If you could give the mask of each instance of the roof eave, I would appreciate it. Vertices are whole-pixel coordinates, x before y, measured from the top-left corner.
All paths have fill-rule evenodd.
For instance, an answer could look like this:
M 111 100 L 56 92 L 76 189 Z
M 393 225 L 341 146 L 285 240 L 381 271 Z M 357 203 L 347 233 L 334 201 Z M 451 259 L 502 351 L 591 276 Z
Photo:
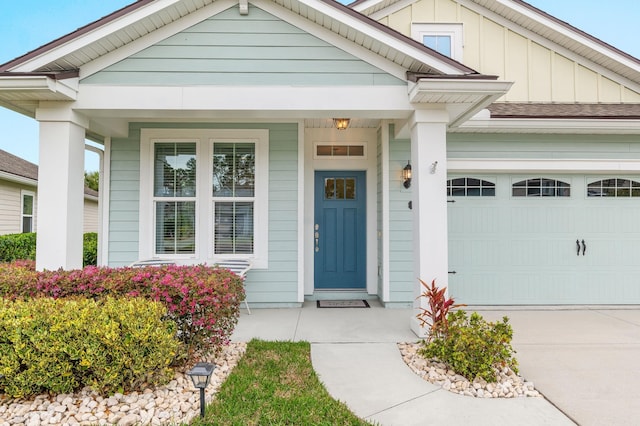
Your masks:
M 0 100 L 10 103 L 13 101 L 28 100 L 73 101 L 77 99 L 78 92 L 77 85 L 77 79 L 73 79 L 59 80 L 47 74 L 30 73 L 15 73 L 0 73 Z

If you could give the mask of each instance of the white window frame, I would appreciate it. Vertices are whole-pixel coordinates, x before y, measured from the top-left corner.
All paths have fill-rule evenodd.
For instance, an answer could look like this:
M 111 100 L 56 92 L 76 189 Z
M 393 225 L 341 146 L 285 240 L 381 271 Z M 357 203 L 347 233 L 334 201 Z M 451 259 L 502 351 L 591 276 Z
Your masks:
M 35 232 L 35 221 L 36 213 L 35 215 L 36 203 L 36 197 L 35 192 L 26 190 L 21 190 L 20 203 L 20 223 L 19 225 L 20 233 L 24 233 L 24 220 L 25 216 L 30 216 L 32 220 L 31 225 L 31 230 L 28 232 Z M 32 196 L 32 211 L 31 215 L 26 215 L 24 211 L 24 196 Z
M 223 259 L 245 259 L 250 260 L 254 269 L 268 268 L 268 235 L 269 207 L 268 203 L 269 177 L 269 129 L 141 129 L 140 177 L 140 216 L 139 259 L 157 258 L 178 260 L 182 264 L 195 264 L 202 263 L 213 264 Z M 196 142 L 196 246 L 194 254 L 155 254 L 155 214 L 153 184 L 153 169 L 154 145 L 158 142 Z M 254 227 L 254 252 L 250 254 L 214 254 L 214 227 L 212 185 L 213 165 L 213 146 L 214 142 L 235 143 L 255 143 L 255 170 Z
M 411 27 L 412 34 L 412 38 L 423 44 L 423 36 L 449 36 L 451 40 L 451 58 L 459 62 L 463 62 L 463 24 L 449 23 L 413 23 Z

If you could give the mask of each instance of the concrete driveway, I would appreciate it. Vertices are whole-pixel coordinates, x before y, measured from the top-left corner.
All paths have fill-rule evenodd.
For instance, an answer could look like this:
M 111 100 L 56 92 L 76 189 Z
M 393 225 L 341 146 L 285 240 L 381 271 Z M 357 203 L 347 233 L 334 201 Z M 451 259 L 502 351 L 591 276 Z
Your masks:
M 303 340 L 311 342 L 314 366 L 334 397 L 346 401 L 357 414 L 381 424 L 411 424 L 410 419 L 417 423 L 438 425 L 495 424 L 562 425 L 568 422 L 567 416 L 554 414 L 551 403 L 572 420 L 582 426 L 607 425 L 640 425 L 640 306 L 625 308 L 584 307 L 576 308 L 526 308 L 466 307 L 467 312 L 477 311 L 488 320 L 497 320 L 507 315 L 514 329 L 514 345 L 522 376 L 533 382 L 551 404 L 541 399 L 520 398 L 515 400 L 492 401 L 461 397 L 454 401 L 446 391 L 423 390 L 430 385 L 420 379 L 418 384 L 407 375 L 408 368 L 402 364 L 394 342 L 417 340 L 408 327 L 413 312 L 409 309 L 384 309 L 374 302 L 371 309 L 318 309 L 309 301 L 303 308 L 287 309 L 254 309 L 252 316 L 243 311 L 232 340 L 247 341 L 254 337 L 269 340 Z M 390 400 L 388 408 L 377 399 L 381 395 L 400 396 L 412 389 L 409 385 L 419 389 L 409 395 L 403 404 Z M 387 375 L 390 382 L 369 383 L 371 372 L 387 371 L 391 367 L 398 368 Z M 430 421 L 423 423 L 416 413 L 424 413 Z M 434 418 L 434 413 L 450 413 L 441 419 Z M 359 386 L 364 390 L 356 393 L 349 386 Z M 510 414 L 509 421 L 501 416 L 501 412 Z
M 640 307 L 616 308 L 581 307 L 568 309 L 508 310 L 469 308 L 482 314 L 486 319 L 495 320 L 507 315 L 514 329 L 514 346 L 520 366 L 520 373 L 527 379 L 533 381 L 536 386 L 549 400 L 577 423 L 584 426 L 599 425 L 640 425 Z

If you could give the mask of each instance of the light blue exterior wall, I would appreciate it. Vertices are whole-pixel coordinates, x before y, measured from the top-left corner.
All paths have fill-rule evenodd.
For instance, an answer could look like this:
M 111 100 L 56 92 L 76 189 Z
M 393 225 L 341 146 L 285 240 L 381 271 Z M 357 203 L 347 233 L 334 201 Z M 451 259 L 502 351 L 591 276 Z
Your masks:
M 248 16 L 241 16 L 235 6 L 137 53 L 82 80 L 83 84 L 155 85 L 339 85 L 407 85 L 405 82 L 356 57 L 250 4 L 250 10 Z
M 402 171 L 410 157 L 410 141 L 405 139 L 393 139 L 395 126 L 391 125 L 389 131 L 390 136 L 389 157 L 390 180 L 389 185 L 389 284 L 390 293 L 389 303 L 410 302 L 414 299 L 413 290 L 416 284 L 413 274 L 413 250 L 412 211 L 407 207 L 412 198 L 412 190 L 404 188 L 402 180 Z
M 376 178 L 377 188 L 376 192 L 377 196 L 376 204 L 377 216 L 377 236 L 383 235 L 383 224 L 384 216 L 383 201 L 385 196 L 383 192 L 383 180 L 382 133 L 380 127 L 376 134 L 377 156 L 376 162 L 377 166 L 377 173 Z M 377 272 L 377 293 L 382 300 L 383 292 L 383 279 L 384 273 L 383 254 L 385 249 L 386 243 L 383 238 L 378 237 L 377 254 Z
M 109 220 L 109 254 L 108 265 L 113 266 L 124 266 L 138 259 L 139 222 L 140 132 L 142 128 L 184 128 L 265 129 L 269 129 L 269 270 L 252 270 L 246 275 L 248 303 L 282 304 L 297 304 L 298 269 L 297 234 L 297 201 L 298 195 L 297 180 L 298 132 L 296 123 L 270 124 L 144 123 L 135 123 L 130 126 L 128 138 L 112 139 Z
M 640 138 L 636 135 L 587 135 L 495 134 L 448 134 L 447 139 L 447 152 L 448 158 L 512 158 L 561 159 L 565 158 L 596 159 L 640 159 Z

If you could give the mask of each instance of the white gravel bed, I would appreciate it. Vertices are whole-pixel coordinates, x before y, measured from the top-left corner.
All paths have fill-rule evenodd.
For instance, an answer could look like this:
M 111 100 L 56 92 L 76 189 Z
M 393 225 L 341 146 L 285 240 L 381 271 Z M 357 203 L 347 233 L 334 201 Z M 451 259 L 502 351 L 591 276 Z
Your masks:
M 540 393 L 536 390 L 533 383 L 527 381 L 507 367 L 499 371 L 497 383 L 487 383 L 484 379 L 477 378 L 472 382 L 456 373 L 444 364 L 433 360 L 428 360 L 418 354 L 421 343 L 399 343 L 398 346 L 404 361 L 416 374 L 431 383 L 438 385 L 451 392 L 467 396 L 481 398 L 505 398 L 528 397 L 541 397 Z
M 176 373 L 175 378 L 167 385 L 142 391 L 103 397 L 87 387 L 77 394 L 64 394 L 55 396 L 41 395 L 29 400 L 13 399 L 0 395 L 0 426 L 81 425 L 116 425 L 121 426 L 144 425 L 159 425 L 187 423 L 200 414 L 200 401 L 199 390 L 195 389 L 190 379 L 183 373 Z M 216 357 L 208 360 L 216 365 L 210 384 L 205 393 L 207 403 L 211 402 L 219 388 L 243 355 L 246 349 L 246 343 L 231 343 Z

